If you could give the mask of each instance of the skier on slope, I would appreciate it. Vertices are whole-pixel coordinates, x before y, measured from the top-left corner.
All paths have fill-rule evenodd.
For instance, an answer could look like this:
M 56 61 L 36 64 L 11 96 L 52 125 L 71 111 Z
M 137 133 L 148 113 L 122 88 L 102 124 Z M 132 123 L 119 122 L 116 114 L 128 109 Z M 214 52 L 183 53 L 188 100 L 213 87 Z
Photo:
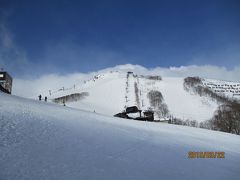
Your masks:
M 41 93 L 38 97 L 39 99 L 40 102 L 42 97 L 41 95 Z

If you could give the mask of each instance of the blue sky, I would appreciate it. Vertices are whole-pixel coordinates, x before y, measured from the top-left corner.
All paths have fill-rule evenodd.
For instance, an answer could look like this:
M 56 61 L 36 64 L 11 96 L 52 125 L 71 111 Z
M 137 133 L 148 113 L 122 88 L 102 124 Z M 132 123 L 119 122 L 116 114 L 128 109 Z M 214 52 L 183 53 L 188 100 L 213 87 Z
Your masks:
M 118 0 L 107 1 L 79 0 L 74 1 L 66 0 L 37 1 L 31 0 L 14 0 L 10 1 L 6 0 L 0 0 L 0 66 L 8 70 L 15 75 L 52 73 L 57 72 L 62 73 L 95 71 L 106 67 L 129 63 L 142 65 L 148 68 L 159 67 L 198 65 L 208 65 L 221 66 L 232 69 L 240 64 L 240 0 L 219 0 L 213 1 L 195 0 L 168 0 L 164 1 L 150 0 Z

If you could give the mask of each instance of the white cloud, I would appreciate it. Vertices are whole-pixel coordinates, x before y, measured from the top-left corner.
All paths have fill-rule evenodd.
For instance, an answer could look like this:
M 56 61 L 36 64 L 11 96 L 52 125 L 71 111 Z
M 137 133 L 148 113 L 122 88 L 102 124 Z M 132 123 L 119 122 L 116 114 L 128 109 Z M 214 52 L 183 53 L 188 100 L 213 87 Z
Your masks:
M 199 66 L 193 65 L 191 66 L 172 67 L 168 68 L 157 68 L 153 69 L 153 72 L 158 72 L 162 74 L 164 76 L 173 76 L 178 77 L 178 76 L 182 77 L 193 76 L 201 76 L 199 77 L 214 79 L 232 81 L 239 81 L 240 79 L 240 66 L 238 66 L 231 70 L 226 69 L 225 67 L 221 67 L 209 65 L 205 65 Z
M 236 67 L 232 70 L 228 70 L 223 67 L 211 66 L 207 65 L 203 66 L 186 66 L 165 68 L 159 67 L 148 69 L 139 65 L 135 65 L 127 64 L 125 65 L 120 65 L 104 69 L 97 72 L 85 73 L 87 74 L 80 73 L 76 73 L 63 75 L 55 74 L 50 74 L 44 75 L 38 78 L 30 80 L 28 79 L 14 79 L 13 94 L 25 97 L 37 98 L 37 96 L 41 93 L 47 94 L 49 90 L 56 90 L 62 87 L 71 87 L 75 84 L 81 83 L 85 80 L 87 80 L 97 74 L 116 70 L 125 72 L 132 71 L 138 74 L 146 75 L 147 74 L 155 74 L 160 75 L 164 78 L 165 77 L 180 77 L 195 76 L 199 76 L 205 78 L 224 80 L 233 81 L 240 81 L 240 67 Z
M 138 74 L 156 74 L 160 75 L 164 77 L 180 77 L 195 76 L 199 76 L 205 78 L 222 80 L 231 81 L 240 81 L 240 66 L 236 66 L 234 69 L 230 70 L 226 69 L 225 67 L 221 67 L 209 65 L 192 65 L 188 66 L 172 67 L 167 68 L 163 67 L 150 68 L 150 69 L 144 67 L 139 65 L 135 65 L 127 64 L 125 65 L 120 65 L 112 68 L 108 68 L 101 71 L 117 70 L 126 71 L 132 71 Z

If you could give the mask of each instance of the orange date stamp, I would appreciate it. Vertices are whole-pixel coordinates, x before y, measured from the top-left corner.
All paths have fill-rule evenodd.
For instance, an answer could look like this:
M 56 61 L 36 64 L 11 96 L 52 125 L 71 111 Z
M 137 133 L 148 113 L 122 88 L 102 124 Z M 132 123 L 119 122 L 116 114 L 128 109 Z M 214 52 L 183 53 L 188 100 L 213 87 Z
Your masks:
M 192 151 L 188 152 L 188 157 L 189 159 L 204 158 L 213 158 L 211 159 L 217 158 L 221 159 L 225 158 L 225 152 L 197 152 Z

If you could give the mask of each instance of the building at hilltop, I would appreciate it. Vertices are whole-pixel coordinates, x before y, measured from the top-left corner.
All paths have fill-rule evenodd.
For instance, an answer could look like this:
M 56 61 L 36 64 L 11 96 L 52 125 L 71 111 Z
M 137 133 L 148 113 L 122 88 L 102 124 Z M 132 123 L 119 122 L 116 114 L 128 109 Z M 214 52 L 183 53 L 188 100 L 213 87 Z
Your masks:
M 0 71 L 0 91 L 4 92 L 5 93 L 11 94 L 12 90 L 12 77 L 5 71 Z

